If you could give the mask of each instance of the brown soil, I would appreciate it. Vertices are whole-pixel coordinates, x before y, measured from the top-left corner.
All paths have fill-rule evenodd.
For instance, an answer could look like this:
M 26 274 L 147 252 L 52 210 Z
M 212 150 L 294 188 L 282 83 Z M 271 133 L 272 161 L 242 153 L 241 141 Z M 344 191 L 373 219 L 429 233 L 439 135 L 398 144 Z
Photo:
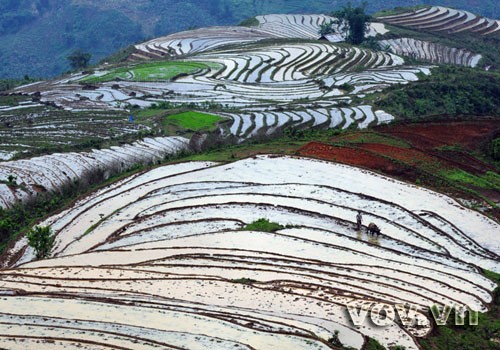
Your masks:
M 311 142 L 299 149 L 298 153 L 303 156 L 313 157 L 317 158 L 330 160 L 342 163 L 366 168 L 382 172 L 394 176 L 401 176 L 406 178 L 410 177 L 413 181 L 417 178 L 416 174 L 412 173 L 411 170 L 404 166 L 382 156 L 371 152 L 360 149 L 348 147 L 339 147 L 317 142 Z
M 442 146 L 447 146 L 459 145 L 468 150 L 477 150 L 486 141 L 492 136 L 500 131 L 500 124 L 498 120 L 492 120 L 491 119 L 474 121 L 433 123 L 406 125 L 398 125 L 388 128 L 380 129 L 379 132 L 404 139 L 409 142 L 417 149 L 426 150 Z
M 371 143 L 366 143 L 364 144 L 360 144 L 359 147 L 366 150 L 395 159 L 414 166 L 417 165 L 421 165 L 425 163 L 438 165 L 436 159 L 431 156 L 429 156 L 422 152 L 415 149 L 410 149 L 397 147 L 383 144 Z

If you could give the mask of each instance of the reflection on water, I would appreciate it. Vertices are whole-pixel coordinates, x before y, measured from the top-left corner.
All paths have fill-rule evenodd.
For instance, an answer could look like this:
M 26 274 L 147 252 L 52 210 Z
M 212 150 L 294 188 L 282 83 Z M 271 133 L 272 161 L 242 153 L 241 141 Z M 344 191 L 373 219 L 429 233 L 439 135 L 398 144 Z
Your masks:
M 367 234 L 366 235 L 366 239 L 364 239 L 364 237 L 363 230 L 357 230 L 356 233 L 356 238 L 359 240 L 364 240 L 371 244 L 373 244 L 379 246 L 380 246 L 380 241 L 378 236 L 371 236 Z
M 368 238 L 368 242 L 375 245 L 380 246 L 380 242 L 378 237 L 374 236 Z

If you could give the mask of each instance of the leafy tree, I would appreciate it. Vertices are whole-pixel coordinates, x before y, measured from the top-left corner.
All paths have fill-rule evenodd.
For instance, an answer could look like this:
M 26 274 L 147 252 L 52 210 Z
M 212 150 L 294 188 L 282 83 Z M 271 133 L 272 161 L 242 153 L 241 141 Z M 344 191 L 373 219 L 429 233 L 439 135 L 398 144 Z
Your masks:
M 87 53 L 79 49 L 73 51 L 67 58 L 73 70 L 81 69 L 87 67 L 89 63 L 92 56 L 90 53 Z
M 326 22 L 320 25 L 320 29 L 318 30 L 318 34 L 322 36 L 324 36 L 335 33 L 333 26 L 336 23 L 333 21 L 328 21 L 330 22 Z
M 31 247 L 35 249 L 37 259 L 43 259 L 48 257 L 53 249 L 55 238 L 53 234 L 52 229 L 48 226 L 40 227 L 42 226 L 36 226 L 27 233 L 28 243 Z
M 363 42 L 365 38 L 365 34 L 368 29 L 368 22 L 371 17 L 365 13 L 365 9 L 368 3 L 365 3 L 360 7 L 353 8 L 350 2 L 349 4 L 340 10 L 333 13 L 332 15 L 337 18 L 337 24 L 344 33 L 348 42 L 352 44 L 358 45 Z

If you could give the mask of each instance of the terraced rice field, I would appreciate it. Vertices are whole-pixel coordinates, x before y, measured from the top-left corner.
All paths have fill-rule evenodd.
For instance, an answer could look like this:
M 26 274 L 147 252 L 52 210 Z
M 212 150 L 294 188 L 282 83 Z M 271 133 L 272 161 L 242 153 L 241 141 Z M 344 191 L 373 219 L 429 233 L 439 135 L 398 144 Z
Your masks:
M 96 140 L 109 140 L 136 134 L 150 130 L 148 126 L 129 122 L 128 115 L 124 112 L 96 111 L 98 110 L 75 113 L 68 111 L 63 111 L 47 106 L 30 104 L 27 108 L 9 109 L 0 110 L 0 160 L 9 160 L 16 155 L 46 148 L 54 149 L 84 144 Z M 19 106 L 28 106 L 26 103 Z
M 360 128 L 365 128 L 373 124 L 383 124 L 392 121 L 395 117 L 380 110 L 375 111 L 368 105 L 363 106 L 338 108 L 303 108 L 299 110 L 283 111 L 284 110 L 266 111 L 250 111 L 244 114 L 220 113 L 233 120 L 230 130 L 231 134 L 236 135 L 242 138 L 250 138 L 258 136 L 267 136 L 271 135 L 277 131 L 292 126 L 298 129 L 304 129 L 312 127 L 331 128 L 339 128 L 346 129 L 355 123 Z
M 417 80 L 419 73 L 430 74 L 430 66 L 405 66 L 402 58 L 394 54 L 320 41 L 318 31 L 320 24 L 334 19 L 323 15 L 267 15 L 256 18 L 261 24 L 256 27 L 212 27 L 183 32 L 152 40 L 136 46 L 137 51 L 129 59 L 140 62 L 121 67 L 103 66 L 92 72 L 83 72 L 52 81 L 39 82 L 15 89 L 12 93 L 27 95 L 41 104 L 51 104 L 68 111 L 109 110 L 118 111 L 135 107 L 145 108 L 164 102 L 177 106 L 188 106 L 192 109 L 217 106 L 220 117 L 230 118 L 233 122 L 221 126 L 222 134 L 235 136 L 242 141 L 254 135 L 269 135 L 286 127 L 345 127 L 356 124 L 361 128 L 390 121 L 395 117 L 381 111 L 373 111 L 370 106 L 348 106 L 354 97 L 360 97 L 395 84 L 404 84 Z M 382 23 L 372 23 L 370 35 L 386 32 Z M 166 61 L 143 62 L 150 59 L 163 59 Z M 334 42 L 344 38 L 328 38 Z M 293 43 L 289 39 L 302 40 Z
M 321 24 L 332 21 L 332 17 L 321 15 L 265 15 L 257 18 L 260 24 L 255 27 L 212 27 L 182 32 L 159 38 L 138 45 L 130 60 L 139 62 L 120 67 L 105 65 L 92 72 L 83 72 L 52 81 L 39 82 L 15 89 L 13 93 L 32 97 L 37 104 L 48 104 L 70 111 L 120 111 L 134 107 L 146 108 L 165 102 L 170 106 L 189 106 L 190 110 L 216 108 L 221 119 L 228 118 L 233 120 L 220 125 L 221 135 L 232 135 L 242 142 L 252 136 L 269 136 L 288 127 L 346 128 L 352 125 L 361 128 L 388 122 L 396 117 L 366 105 L 351 105 L 352 99 L 376 92 L 395 84 L 403 84 L 418 80 L 418 74 L 430 74 L 432 66 L 405 66 L 403 58 L 395 54 L 319 41 L 318 29 Z M 387 32 L 382 23 L 371 23 L 369 36 Z M 1 149 L 1 158 L 9 159 L 11 149 Z M 120 127 L 108 127 L 101 130 L 113 130 L 119 135 L 123 134 Z M 68 134 L 72 131 L 56 126 L 57 133 Z M 331 41 L 343 41 L 342 36 L 326 38 Z M 89 136 L 78 126 L 74 132 Z M 165 61 L 143 62 L 151 59 L 162 59 Z
M 105 82 L 94 86 L 78 85 L 77 81 L 99 79 L 111 73 L 106 69 L 97 71 L 91 75 L 76 75 L 68 79 L 31 85 L 17 90 L 26 94 L 40 93 L 42 102 L 50 101 L 64 108 L 75 109 L 86 108 L 103 109 L 134 105 L 147 106 L 161 102 L 168 102 L 175 105 L 190 104 L 208 104 L 240 109 L 240 112 L 220 112 L 221 116 L 233 119 L 232 125 L 223 132 L 237 136 L 242 140 L 256 134 L 270 134 L 287 126 L 298 126 L 347 127 L 354 123 L 363 128 L 371 124 L 384 123 L 395 118 L 382 111 L 372 111 L 371 106 L 355 106 L 343 109 L 336 107 L 339 103 L 349 103 L 353 97 L 377 91 L 394 84 L 403 84 L 418 80 L 417 73 L 430 74 L 430 67 L 403 66 L 404 60 L 397 55 L 352 47 L 346 47 L 324 42 L 306 42 L 301 44 L 250 44 L 239 48 L 223 49 L 198 54 L 181 62 L 188 64 L 191 60 L 197 64 L 201 62 L 209 68 L 193 74 L 166 81 L 146 82 L 131 76 L 125 81 Z
M 450 34 L 462 32 L 469 32 L 483 36 L 497 34 L 500 29 L 500 21 L 478 16 L 467 11 L 459 10 L 438 6 L 430 7 L 395 15 L 378 17 L 377 20 L 389 24 L 435 32 L 442 32 Z
M 298 14 L 294 15 L 282 14 L 272 14 L 255 17 L 259 22 L 259 29 L 270 32 L 278 36 L 285 38 L 320 39 L 318 30 L 322 24 L 334 22 L 337 18 L 325 15 L 308 15 Z M 382 23 L 369 23 L 367 36 L 370 37 L 385 33 L 388 31 Z M 335 23 L 332 28 L 336 33 L 325 36 L 328 41 L 335 42 L 345 41 L 345 36 Z
M 179 137 L 166 137 L 164 138 L 148 138 L 130 145 L 108 149 L 93 150 L 92 152 L 78 153 L 59 153 L 23 160 L 4 162 L 0 163 L 0 208 L 8 208 L 19 202 L 27 202 L 36 198 L 39 193 L 54 192 L 59 192 L 73 183 L 84 182 L 94 177 L 107 179 L 112 175 L 119 174 L 135 165 L 144 164 L 153 164 L 164 159 L 167 155 L 176 153 L 181 150 L 187 149 L 189 140 Z M 12 176 L 15 178 L 15 184 L 9 183 L 8 179 Z
M 118 111 L 135 107 L 147 108 L 166 101 L 170 106 L 187 106 L 191 109 L 217 109 L 220 117 L 232 119 L 232 123 L 221 125 L 221 134 L 235 136 L 241 141 L 257 135 L 270 135 L 287 127 L 347 127 L 356 125 L 360 128 L 385 123 L 397 117 L 358 102 L 353 105 L 352 100 L 397 84 L 404 84 L 418 80 L 419 74 L 431 75 L 432 66 L 407 66 L 400 54 L 436 63 L 449 63 L 475 67 L 482 57 L 466 50 L 446 47 L 441 45 L 409 38 L 394 39 L 382 41 L 382 45 L 388 45 L 396 53 L 376 52 L 363 48 L 330 43 L 345 40 L 339 33 L 320 41 L 318 30 L 320 25 L 335 19 L 324 15 L 272 15 L 257 16 L 258 25 L 254 27 L 209 27 L 173 34 L 136 45 L 136 52 L 129 57 L 134 63 L 121 67 L 103 66 L 90 73 L 74 74 L 54 81 L 33 83 L 13 91 L 34 98 L 35 104 L 51 104 L 66 110 L 109 110 Z M 410 26 L 421 29 L 452 32 L 469 31 L 483 35 L 493 34 L 498 28 L 498 22 L 478 17 L 467 12 L 440 7 L 429 7 L 412 12 L 379 18 L 386 23 Z M 383 23 L 370 23 L 370 37 L 388 32 Z M 0 150 L 0 158 L 7 159 L 13 154 L 10 146 Z M 123 134 L 120 126 L 107 128 Z M 80 126 L 74 132 L 87 136 Z M 164 61 L 145 62 L 152 59 Z M 65 134 L 73 132 L 71 128 Z
M 473 53 L 467 50 L 448 47 L 440 44 L 409 38 L 400 38 L 398 39 L 383 40 L 379 43 L 384 47 L 389 47 L 391 51 L 399 55 L 407 56 L 421 60 L 428 61 L 433 63 L 461 65 L 471 67 L 476 67 L 481 59 L 482 55 Z
M 297 157 L 259 156 L 228 164 L 194 162 L 165 166 L 128 178 L 92 194 L 42 224 L 51 226 L 57 234 L 53 258 L 34 262 L 34 252 L 21 239 L 9 253 L 9 269 L 0 272 L 0 346 L 19 347 L 40 344 L 67 348 L 161 348 L 330 349 L 335 330 L 343 345 L 361 349 L 366 335 L 375 338 L 386 347 L 397 345 L 419 350 L 415 338 L 429 334 L 432 323 L 427 312 L 431 304 L 466 304 L 480 311 L 486 311 L 495 284 L 481 275 L 479 267 L 499 272 L 500 243 L 492 237 L 500 229 L 499 225 L 479 213 L 462 207 L 449 197 L 354 167 Z M 355 327 L 346 312 L 346 304 L 354 302 L 366 309 L 378 301 L 387 304 L 409 303 L 416 306 L 414 317 L 419 322 L 410 326 L 394 323 L 378 328 L 366 320 L 361 327 Z M 354 229 L 357 211 L 363 212 L 364 223 L 373 222 L 382 227 L 382 235 L 376 239 Z M 284 225 L 275 232 L 241 231 L 243 227 L 261 218 Z
M 204 28 L 176 33 L 168 36 L 156 38 L 147 42 L 136 45 L 136 52 L 131 55 L 130 60 L 140 60 L 183 55 L 212 50 L 227 45 L 258 41 L 265 39 L 276 38 L 277 36 L 271 33 L 254 28 L 240 27 L 214 27 Z
M 320 38 L 318 31 L 322 24 L 335 20 L 335 18 L 325 15 L 303 15 L 271 14 L 256 17 L 260 24 L 255 27 L 213 27 L 197 29 L 173 34 L 168 36 L 157 38 L 135 46 L 136 50 L 131 56 L 130 60 L 142 60 L 156 58 L 180 56 L 214 50 L 226 46 L 231 46 L 260 41 L 267 39 L 293 38 L 300 39 L 311 39 L 315 40 Z M 374 36 L 388 32 L 382 23 L 371 23 L 367 36 Z M 333 42 L 346 41 L 342 34 L 326 36 L 328 40 Z

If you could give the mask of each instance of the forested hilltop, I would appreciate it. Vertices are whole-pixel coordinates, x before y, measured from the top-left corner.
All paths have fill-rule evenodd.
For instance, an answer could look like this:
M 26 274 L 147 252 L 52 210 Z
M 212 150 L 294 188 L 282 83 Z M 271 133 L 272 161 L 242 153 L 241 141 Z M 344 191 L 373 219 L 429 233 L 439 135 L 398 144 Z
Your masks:
M 156 1 L 152 0 L 113 0 L 108 1 L 86 0 L 1 0 L 0 8 L 0 78 L 20 78 L 26 75 L 33 77 L 48 77 L 57 75 L 69 69 L 66 57 L 74 50 L 78 48 L 92 54 L 92 61 L 95 62 L 119 49 L 141 40 L 196 27 L 237 24 L 243 20 L 258 14 L 273 13 L 328 13 L 346 4 L 348 0 L 316 0 L 312 1 L 290 0 L 173 0 Z M 443 0 L 439 1 L 419 0 L 389 0 L 382 2 L 369 0 L 367 10 L 371 12 L 398 6 L 413 6 L 425 4 L 436 4 L 464 9 L 497 19 L 500 15 L 500 10 L 495 0 Z M 351 1 L 356 5 L 362 1 Z

